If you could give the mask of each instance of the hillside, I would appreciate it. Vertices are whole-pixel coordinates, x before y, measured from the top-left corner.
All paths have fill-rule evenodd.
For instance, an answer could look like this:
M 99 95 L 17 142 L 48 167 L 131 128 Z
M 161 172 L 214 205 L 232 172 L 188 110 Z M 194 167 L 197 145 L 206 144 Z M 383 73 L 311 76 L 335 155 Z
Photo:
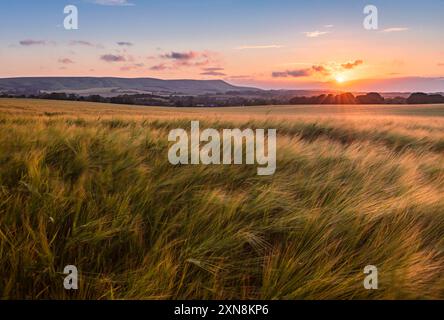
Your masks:
M 34 94 L 42 92 L 58 92 L 73 93 L 81 95 L 99 94 L 105 96 L 110 96 L 128 93 L 186 94 L 193 95 L 211 93 L 224 93 L 228 91 L 239 91 L 252 90 L 259 91 L 259 89 L 254 88 L 234 86 L 222 80 L 166 80 L 151 78 L 144 78 L 82 77 L 24 77 L 20 78 L 8 78 L 0 79 L 0 92 L 13 93 Z

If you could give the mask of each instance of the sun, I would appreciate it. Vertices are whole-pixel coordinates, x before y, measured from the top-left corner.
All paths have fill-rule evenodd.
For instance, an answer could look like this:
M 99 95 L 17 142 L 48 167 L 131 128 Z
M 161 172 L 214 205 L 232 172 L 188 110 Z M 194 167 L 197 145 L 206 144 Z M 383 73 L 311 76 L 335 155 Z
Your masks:
M 338 83 L 342 83 L 346 81 L 344 80 L 346 80 L 344 76 L 340 75 L 339 75 L 335 77 L 335 79 Z

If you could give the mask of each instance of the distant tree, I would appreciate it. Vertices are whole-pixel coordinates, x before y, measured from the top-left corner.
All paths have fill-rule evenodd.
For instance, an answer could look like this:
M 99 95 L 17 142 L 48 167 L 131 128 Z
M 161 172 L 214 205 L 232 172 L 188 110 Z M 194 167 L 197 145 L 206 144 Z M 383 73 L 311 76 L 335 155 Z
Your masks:
M 67 100 L 68 97 L 67 97 L 66 93 L 53 93 L 55 92 L 47 94 L 46 93 L 43 97 L 46 99 L 55 100 Z
M 304 96 L 299 96 L 295 97 L 292 97 L 294 98 L 290 99 L 289 103 L 292 104 L 296 105 L 301 104 L 310 104 L 309 98 L 308 98 Z
M 356 102 L 359 104 L 383 104 L 385 99 L 378 93 L 372 92 L 370 93 L 365 94 L 367 95 L 360 95 L 356 97 Z
M 87 97 L 86 100 L 92 102 L 102 102 L 103 98 L 99 95 L 91 95 Z
M 339 104 L 356 104 L 356 100 L 352 93 L 344 93 L 336 96 L 336 103 Z
M 384 102 L 386 104 L 406 104 L 406 98 L 398 96 L 397 97 L 391 98 L 386 98 Z
M 321 103 L 322 104 L 336 104 L 336 97 L 332 94 L 328 94 L 323 100 Z
M 444 98 L 442 95 L 438 94 L 433 94 L 429 95 L 425 93 L 419 92 L 410 95 L 407 99 L 407 103 L 410 104 L 427 104 L 444 103 Z
M 418 92 L 410 95 L 407 99 L 407 103 L 410 104 L 414 104 L 427 103 L 428 97 L 428 96 L 426 93 Z
M 443 96 L 440 94 L 431 94 L 430 96 L 429 94 L 429 98 L 431 102 L 432 103 L 444 103 L 444 96 Z

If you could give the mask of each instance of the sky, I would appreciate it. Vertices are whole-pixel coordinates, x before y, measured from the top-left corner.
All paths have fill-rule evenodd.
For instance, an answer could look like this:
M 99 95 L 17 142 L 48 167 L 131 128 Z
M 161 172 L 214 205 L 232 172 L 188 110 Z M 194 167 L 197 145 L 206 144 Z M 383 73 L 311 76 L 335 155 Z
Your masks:
M 303 1 L 275 0 L 50 0 L 1 0 L 0 5 L 0 77 L 43 76 L 91 76 L 150 77 L 166 79 L 222 79 L 234 84 L 278 89 L 355 88 L 368 88 L 377 83 L 391 88 L 408 89 L 433 81 L 432 86 L 444 89 L 444 16 L 444 0 L 403 1 L 319 0 Z M 67 4 L 78 7 L 78 30 L 65 30 L 64 25 L 64 8 Z M 378 30 L 364 29 L 364 7 L 370 4 L 378 8 Z

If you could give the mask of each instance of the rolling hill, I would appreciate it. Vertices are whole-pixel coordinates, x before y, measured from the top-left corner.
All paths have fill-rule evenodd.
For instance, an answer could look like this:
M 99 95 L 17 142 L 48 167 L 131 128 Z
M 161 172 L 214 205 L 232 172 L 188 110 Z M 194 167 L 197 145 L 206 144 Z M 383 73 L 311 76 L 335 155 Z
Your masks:
M 83 95 L 99 94 L 103 96 L 111 96 L 125 94 L 145 93 L 168 94 L 180 94 L 191 95 L 211 93 L 224 93 L 230 91 L 259 91 L 260 89 L 245 87 L 234 86 L 222 80 L 166 80 L 151 78 L 138 78 L 88 77 L 24 77 L 20 78 L 6 78 L 0 79 L 0 92 L 9 93 L 37 94 L 43 92 L 58 92 L 73 93 Z

